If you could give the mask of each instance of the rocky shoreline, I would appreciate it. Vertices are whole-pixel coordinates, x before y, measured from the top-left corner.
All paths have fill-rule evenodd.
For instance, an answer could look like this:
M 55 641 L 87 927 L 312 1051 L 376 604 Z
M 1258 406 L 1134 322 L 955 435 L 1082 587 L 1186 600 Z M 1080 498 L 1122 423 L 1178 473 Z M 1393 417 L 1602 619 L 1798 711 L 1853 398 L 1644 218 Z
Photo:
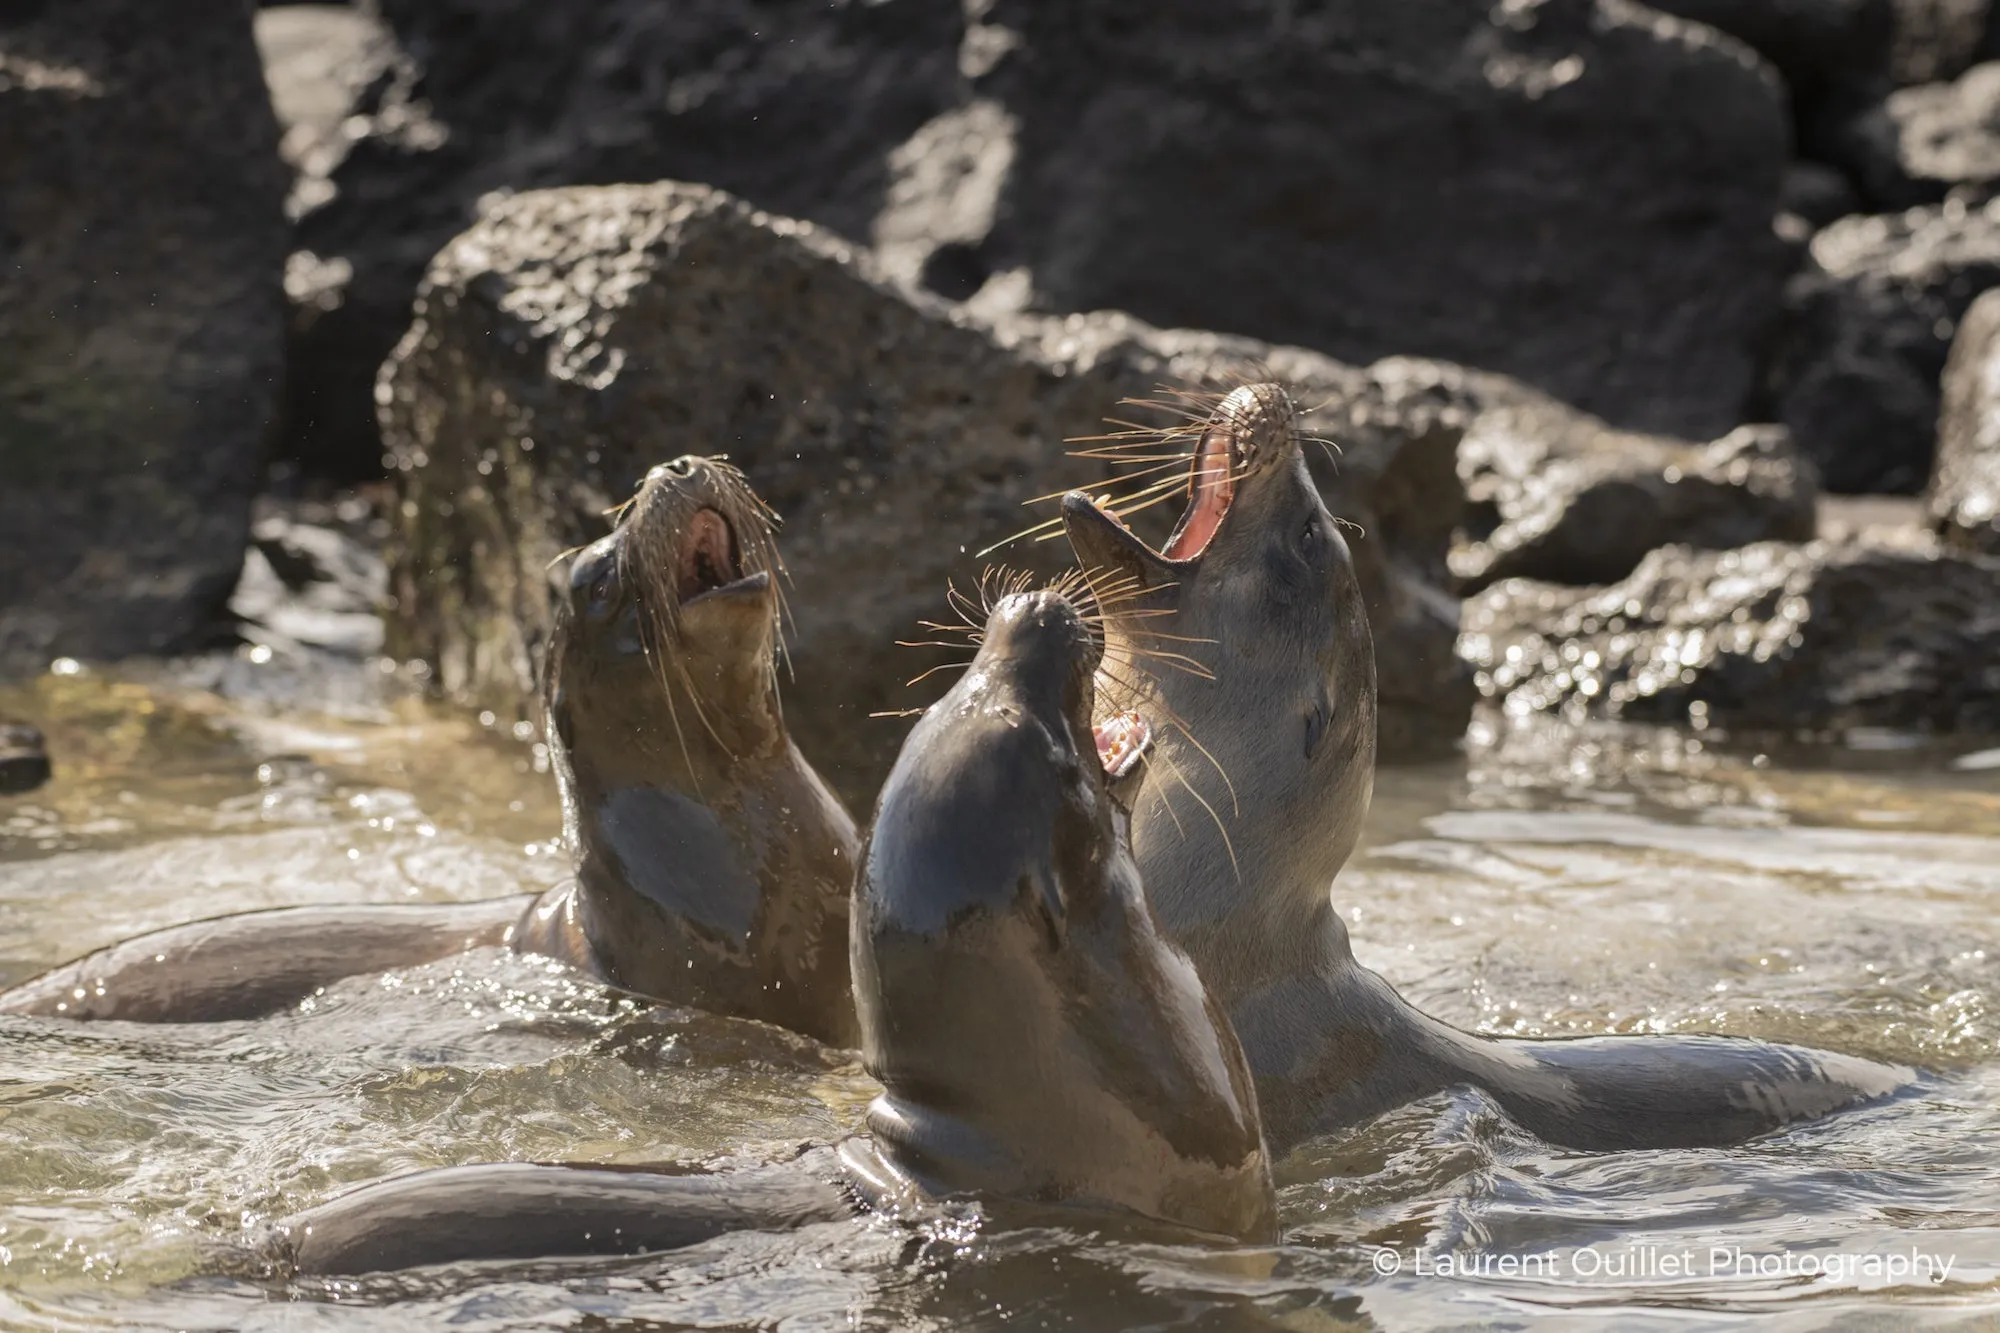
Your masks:
M 1071 12 L 998 0 L 951 6 L 430 0 L 273 7 L 209 0 L 172 19 L 124 0 L 75 0 L 0 20 L 0 335 L 0 670 L 227 645 L 422 661 L 447 696 L 524 721 L 547 607 L 542 571 L 654 462 L 684 452 L 727 452 L 788 519 L 796 734 L 851 797 L 871 790 L 901 730 L 868 714 L 920 705 L 921 652 L 895 647 L 997 540 L 1047 515 L 1021 502 L 1099 476 L 1063 450 L 1128 398 L 1255 364 L 1291 382 L 1329 448 L 1313 464 L 1331 508 L 1349 521 L 1378 642 L 1386 759 L 1448 753 L 1481 696 L 1507 711 L 1822 735 L 1879 725 L 1973 737 L 2000 724 L 2000 243 L 1999 18 L 1985 0 L 1738 0 L 1338 3 L 1313 13 L 1099 0 Z M 1826 495 L 1918 495 L 1904 522 L 1849 532 L 1825 521 Z M 1053 562 L 1051 547 L 1016 543 L 993 558 Z

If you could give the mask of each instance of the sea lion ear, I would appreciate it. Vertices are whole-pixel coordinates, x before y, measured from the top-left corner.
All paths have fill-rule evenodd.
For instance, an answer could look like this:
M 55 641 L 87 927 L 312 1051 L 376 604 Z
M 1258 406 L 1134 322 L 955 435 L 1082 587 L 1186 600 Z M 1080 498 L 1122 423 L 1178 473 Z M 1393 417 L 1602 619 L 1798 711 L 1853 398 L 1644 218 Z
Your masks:
M 1062 498 L 1061 515 L 1065 531 L 1076 558 L 1086 570 L 1098 569 L 1136 579 L 1141 590 L 1172 586 L 1179 580 L 1168 564 L 1127 529 L 1110 518 L 1081 491 L 1071 491 Z

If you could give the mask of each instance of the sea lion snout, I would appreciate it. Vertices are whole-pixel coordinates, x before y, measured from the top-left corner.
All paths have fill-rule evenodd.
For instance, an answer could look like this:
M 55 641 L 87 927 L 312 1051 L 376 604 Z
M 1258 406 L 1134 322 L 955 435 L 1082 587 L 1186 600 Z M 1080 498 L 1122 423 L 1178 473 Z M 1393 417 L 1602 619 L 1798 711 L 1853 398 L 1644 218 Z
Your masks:
M 1086 674 L 1095 670 L 1102 653 L 1100 637 L 1069 598 L 1050 588 L 1007 595 L 996 603 L 985 630 L 985 643 L 992 648 L 992 658 L 1008 662 L 1017 673 L 1036 674 L 1046 672 L 1057 679 L 1081 671 Z

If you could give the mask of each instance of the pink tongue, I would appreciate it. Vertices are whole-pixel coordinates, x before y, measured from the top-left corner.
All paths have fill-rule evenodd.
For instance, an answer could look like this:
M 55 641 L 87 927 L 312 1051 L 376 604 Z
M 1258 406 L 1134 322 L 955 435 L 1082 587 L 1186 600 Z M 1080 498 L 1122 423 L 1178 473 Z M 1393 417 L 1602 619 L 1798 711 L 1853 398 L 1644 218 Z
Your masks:
M 1109 778 L 1121 778 L 1131 772 L 1150 745 L 1151 739 L 1150 727 L 1139 713 L 1128 711 L 1113 715 L 1094 727 L 1094 737 L 1102 768 Z
M 1226 513 L 1233 495 L 1233 481 L 1230 477 L 1227 436 L 1218 429 L 1205 433 L 1198 451 L 1194 473 L 1195 495 L 1186 519 L 1163 553 L 1170 559 L 1187 559 L 1199 554 L 1213 537 Z

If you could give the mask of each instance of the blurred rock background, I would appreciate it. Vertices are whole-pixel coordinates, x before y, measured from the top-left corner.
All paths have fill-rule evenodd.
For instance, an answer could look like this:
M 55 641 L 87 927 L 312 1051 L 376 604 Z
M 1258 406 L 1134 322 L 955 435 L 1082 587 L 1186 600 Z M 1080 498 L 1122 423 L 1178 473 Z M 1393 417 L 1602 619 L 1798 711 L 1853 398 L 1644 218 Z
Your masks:
M 1314 462 L 1331 506 L 1352 520 L 1383 666 L 1385 750 L 1406 757 L 1451 747 L 1481 693 L 1505 710 L 1827 734 L 1851 727 L 2000 728 L 2000 306 L 2000 96 L 2000 14 L 1985 0 L 1326 0 L 1319 4 L 996 0 L 367 0 L 353 6 L 14 0 L 0 26 L 0 664 L 183 650 L 231 633 L 274 649 L 420 658 L 450 696 L 525 718 L 546 610 L 538 563 L 589 534 L 649 464 L 682 452 L 729 452 L 785 515 L 798 613 L 794 730 L 848 794 L 864 796 L 899 730 L 862 715 L 918 702 L 897 684 L 922 666 L 890 647 L 989 543 L 1036 519 L 1018 501 L 1091 476 L 1063 452 L 1126 395 L 1260 361 L 1293 381 L 1338 454 Z

